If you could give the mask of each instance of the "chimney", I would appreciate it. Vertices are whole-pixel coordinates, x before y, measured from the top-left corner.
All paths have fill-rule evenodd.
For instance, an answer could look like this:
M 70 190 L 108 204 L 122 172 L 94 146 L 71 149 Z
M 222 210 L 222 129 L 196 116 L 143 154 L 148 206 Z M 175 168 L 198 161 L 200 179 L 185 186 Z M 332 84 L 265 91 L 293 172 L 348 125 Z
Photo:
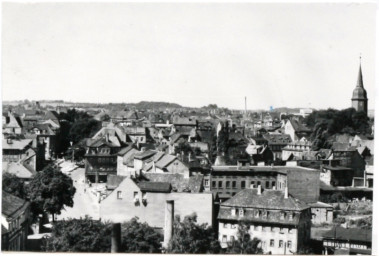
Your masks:
M 121 224 L 119 223 L 113 223 L 112 226 L 111 246 L 111 253 L 116 253 L 120 252 L 121 242 Z
M 262 192 L 261 185 L 258 185 L 258 188 L 257 195 L 261 195 Z
M 164 238 L 163 247 L 166 248 L 167 248 L 170 241 L 172 237 L 173 231 L 174 212 L 174 200 L 166 200 L 165 209 L 165 219 L 164 234 Z
M 109 133 L 106 133 L 106 141 L 109 142 Z
M 156 169 L 155 162 L 153 159 L 152 163 L 152 167 L 154 174 L 156 171 Z
M 287 199 L 288 199 L 288 187 L 286 187 L 284 193 L 284 198 Z

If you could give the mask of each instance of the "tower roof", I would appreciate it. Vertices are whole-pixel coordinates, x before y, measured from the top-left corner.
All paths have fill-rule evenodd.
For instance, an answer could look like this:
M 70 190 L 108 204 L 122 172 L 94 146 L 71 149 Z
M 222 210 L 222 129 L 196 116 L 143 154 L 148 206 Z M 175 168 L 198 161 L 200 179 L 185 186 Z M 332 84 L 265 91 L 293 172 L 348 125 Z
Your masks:
M 365 89 L 364 88 L 363 84 L 363 80 L 361 64 L 360 62 L 358 77 L 357 84 L 353 92 L 353 95 L 352 100 L 367 100 L 367 93 Z

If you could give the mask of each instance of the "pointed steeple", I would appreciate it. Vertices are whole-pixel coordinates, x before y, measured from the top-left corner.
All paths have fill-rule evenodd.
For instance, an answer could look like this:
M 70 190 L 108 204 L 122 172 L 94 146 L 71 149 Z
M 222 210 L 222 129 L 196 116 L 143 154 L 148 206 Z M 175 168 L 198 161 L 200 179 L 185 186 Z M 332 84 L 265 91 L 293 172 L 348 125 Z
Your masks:
M 356 88 L 357 87 L 359 87 L 364 88 L 363 83 L 362 71 L 361 64 L 361 55 L 360 57 L 360 64 L 358 77 L 357 84 Z

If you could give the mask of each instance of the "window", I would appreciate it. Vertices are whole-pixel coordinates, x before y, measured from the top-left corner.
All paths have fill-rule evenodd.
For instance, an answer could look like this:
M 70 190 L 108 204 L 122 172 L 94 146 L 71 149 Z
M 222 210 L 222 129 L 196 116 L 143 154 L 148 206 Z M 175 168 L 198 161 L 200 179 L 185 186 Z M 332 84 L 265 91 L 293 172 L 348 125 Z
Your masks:
M 222 237 L 222 242 L 225 243 L 227 242 L 227 237 L 228 236 L 224 235 Z
M 257 210 L 255 212 L 255 217 L 258 218 L 260 217 L 260 212 L 261 211 Z
M 275 231 L 275 227 L 271 227 L 271 232 L 274 232 Z
M 270 184 L 269 185 L 269 181 L 266 181 L 266 186 L 265 184 L 266 188 L 269 188 Z
M 122 191 L 117 191 L 117 199 L 122 199 Z
M 145 200 L 147 199 L 147 195 L 146 192 L 142 192 L 142 199 Z
M 231 211 L 232 216 L 235 216 L 236 214 L 236 209 L 234 208 L 232 208 Z
M 134 200 L 134 201 L 138 201 L 138 192 L 134 192 L 133 196 Z
M 284 228 L 281 227 L 280 229 L 280 233 L 284 233 Z
M 293 229 L 289 228 L 288 229 L 288 233 L 293 233 Z
M 224 182 L 220 181 L 218 183 L 218 187 L 221 188 L 222 188 L 222 183 Z
M 279 248 L 283 248 L 283 240 L 280 240 L 279 243 Z
M 230 242 L 234 242 L 235 240 L 234 236 L 230 236 Z
M 226 181 L 226 188 L 230 188 L 230 181 Z
M 257 231 L 259 230 L 259 226 L 254 226 L 254 230 Z
M 275 187 L 276 186 L 276 182 L 274 181 L 272 181 L 272 187 Z
M 241 183 L 241 188 L 245 188 L 246 184 L 245 180 L 244 182 L 243 180 Z
M 236 188 L 236 181 L 232 181 L 232 188 Z
M 261 185 L 261 182 L 259 181 L 257 181 L 257 186 Z
M 232 229 L 236 229 L 236 224 L 232 224 L 231 227 Z
M 216 181 L 212 181 L 212 188 L 216 188 Z
M 210 180 L 206 179 L 204 181 L 205 186 L 209 186 L 209 181 Z
M 270 242 L 270 247 L 274 247 L 275 246 L 274 239 L 271 239 Z
M 267 211 L 264 211 L 262 217 L 265 219 L 267 219 L 268 214 Z
M 239 209 L 239 216 L 242 217 L 244 216 L 244 210 L 243 209 Z
M 233 191 L 232 196 L 236 195 L 236 192 L 234 192 Z
M 292 242 L 290 239 L 287 243 L 288 250 L 289 249 L 293 248 L 292 247 Z
M 255 188 L 255 181 L 251 181 L 251 187 L 254 188 Z
M 293 219 L 293 213 L 290 213 L 289 216 L 289 221 L 292 221 Z
M 224 223 L 223 226 L 224 228 L 228 228 L 228 223 Z
M 280 219 L 283 220 L 284 220 L 285 216 L 285 214 L 286 213 L 282 212 L 280 214 Z

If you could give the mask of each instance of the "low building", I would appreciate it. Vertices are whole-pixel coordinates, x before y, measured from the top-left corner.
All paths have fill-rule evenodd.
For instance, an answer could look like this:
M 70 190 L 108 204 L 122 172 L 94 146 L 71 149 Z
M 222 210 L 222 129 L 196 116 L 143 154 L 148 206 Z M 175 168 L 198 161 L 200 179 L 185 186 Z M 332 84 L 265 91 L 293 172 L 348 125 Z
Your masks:
M 305 203 L 289 195 L 287 190 L 283 191 L 273 190 L 261 190 L 260 186 L 256 189 L 245 189 L 241 191 L 232 198 L 221 204 L 218 216 L 219 224 L 219 239 L 222 247 L 227 247 L 229 242 L 233 242 L 238 237 L 238 227 L 242 221 L 250 225 L 249 233 L 252 238 L 257 238 L 261 241 L 259 245 L 265 254 L 294 254 L 303 246 L 307 244 L 310 239 L 311 227 L 311 214 L 309 206 Z
M 317 203 L 313 203 L 307 204 L 311 207 L 312 219 L 312 224 L 321 224 L 326 223 L 330 224 L 333 223 L 333 206 L 322 202 L 315 202 Z
M 1 229 L 2 241 L 1 251 L 26 251 L 28 231 L 30 222 L 30 203 L 24 200 L 6 192 L 2 190 L 2 208 Z
M 305 154 L 311 151 L 312 145 L 312 143 L 306 140 L 301 140 L 299 141 L 294 141 L 290 143 L 282 149 L 282 160 L 286 161 L 291 159 L 291 160 L 295 159 L 299 160 L 303 160 L 305 158 Z
M 347 167 L 330 165 L 321 165 L 320 170 L 321 170 L 320 175 L 320 180 L 327 185 L 334 186 L 350 186 L 352 185 L 353 177 L 354 174 L 352 169 Z
M 109 220 L 115 222 L 121 222 L 128 221 L 132 218 L 137 216 L 141 222 L 146 222 L 151 226 L 155 228 L 163 228 L 165 223 L 165 202 L 168 200 L 174 200 L 174 215 L 180 215 L 182 219 L 186 216 L 196 212 L 198 219 L 198 223 L 206 223 L 211 226 L 213 225 L 213 197 L 212 193 L 206 193 L 202 192 L 202 175 L 185 178 L 178 174 L 154 174 L 144 174 L 136 178 L 125 177 L 119 184 L 100 204 L 100 217 L 105 220 Z
M 323 236 L 323 245 L 325 254 L 336 254 L 337 251 L 341 249 L 345 251 L 344 254 L 367 255 L 371 255 L 372 251 L 372 229 L 347 228 L 339 227 L 337 226 L 327 232 Z
M 292 142 L 291 136 L 287 134 L 264 134 L 263 137 L 268 141 L 267 144 L 269 148 L 270 148 L 274 155 L 274 160 L 277 159 L 282 159 L 282 149 L 290 143 Z

